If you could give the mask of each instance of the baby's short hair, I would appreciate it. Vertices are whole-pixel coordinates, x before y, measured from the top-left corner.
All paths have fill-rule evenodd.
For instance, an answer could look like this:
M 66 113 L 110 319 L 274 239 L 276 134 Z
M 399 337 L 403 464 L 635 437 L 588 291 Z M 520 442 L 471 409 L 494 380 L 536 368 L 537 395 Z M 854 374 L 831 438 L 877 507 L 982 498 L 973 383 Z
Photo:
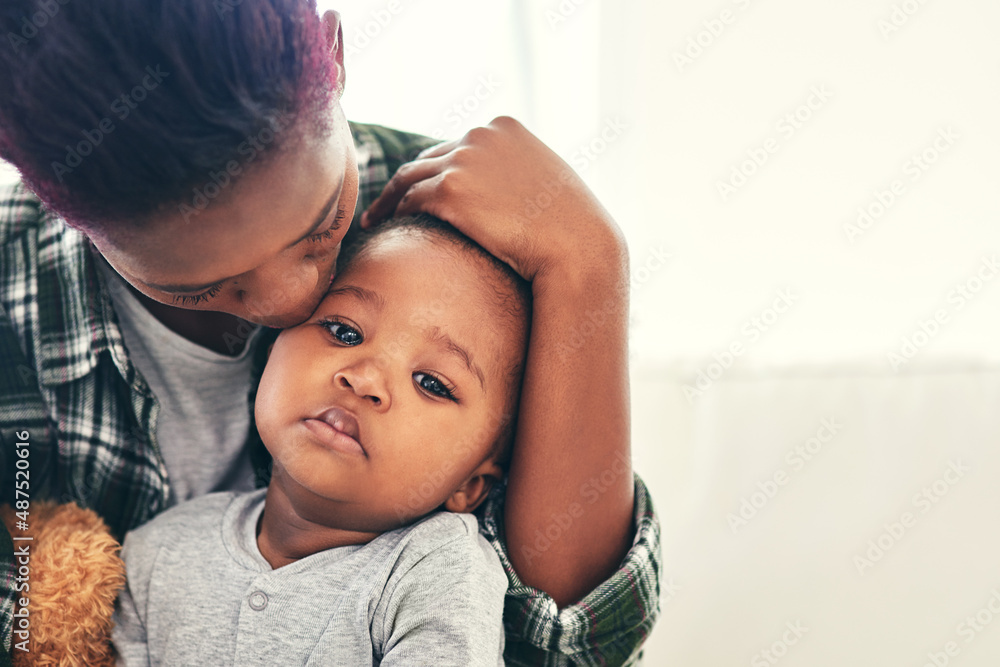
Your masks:
M 509 460 L 516 427 L 516 417 L 527 352 L 532 306 L 531 285 L 509 266 L 488 252 L 481 246 L 449 223 L 428 214 L 419 214 L 393 218 L 373 228 L 349 236 L 349 242 L 341 251 L 338 272 L 346 270 L 354 260 L 365 255 L 365 249 L 381 236 L 396 230 L 404 229 L 427 234 L 452 245 L 459 251 L 478 259 L 495 280 L 483 281 L 484 297 L 489 299 L 501 322 L 506 323 L 516 332 L 518 344 L 512 359 L 506 364 L 504 412 L 497 421 L 498 432 L 490 454 L 505 470 Z

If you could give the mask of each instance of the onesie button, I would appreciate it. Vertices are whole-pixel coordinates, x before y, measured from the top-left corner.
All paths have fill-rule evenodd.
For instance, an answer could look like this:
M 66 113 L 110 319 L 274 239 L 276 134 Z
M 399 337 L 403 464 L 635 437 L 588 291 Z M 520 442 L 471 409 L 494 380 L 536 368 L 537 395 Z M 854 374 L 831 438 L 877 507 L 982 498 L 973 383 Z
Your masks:
M 250 595 L 249 604 L 251 608 L 257 611 L 263 610 L 268 605 L 268 597 L 263 591 L 256 591 Z

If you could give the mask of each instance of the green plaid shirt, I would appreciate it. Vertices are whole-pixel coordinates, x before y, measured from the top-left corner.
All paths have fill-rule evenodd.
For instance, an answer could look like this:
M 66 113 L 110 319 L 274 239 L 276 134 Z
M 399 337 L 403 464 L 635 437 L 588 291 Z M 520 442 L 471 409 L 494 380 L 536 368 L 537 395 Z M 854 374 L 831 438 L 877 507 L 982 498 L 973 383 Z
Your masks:
M 20 184 L 0 189 L 0 495 L 3 503 L 15 501 L 16 441 L 28 441 L 30 497 L 72 501 L 99 512 L 118 539 L 168 506 L 169 480 L 154 437 L 159 404 L 129 358 L 105 282 L 96 268 L 90 245 L 82 235 L 42 208 L 34 195 Z M 659 527 L 647 489 L 636 476 L 634 518 L 636 533 L 634 545 L 618 571 L 580 602 L 560 610 L 546 593 L 523 584 L 510 564 L 503 537 L 503 487 L 496 488 L 479 512 L 482 533 L 494 546 L 510 579 L 503 617 L 507 636 L 505 656 L 508 665 L 633 665 L 659 612 Z M 358 214 L 380 193 L 392 173 L 433 141 L 427 138 L 368 125 L 351 124 L 358 150 L 360 181 Z M 5 649 L 10 650 L 12 637 L 16 570 L 7 533 L 0 525 L 0 631 Z M 270 460 L 253 426 L 248 444 L 260 487 L 268 482 Z M 255 338 L 254 388 L 263 368 L 264 352 L 276 331 Z

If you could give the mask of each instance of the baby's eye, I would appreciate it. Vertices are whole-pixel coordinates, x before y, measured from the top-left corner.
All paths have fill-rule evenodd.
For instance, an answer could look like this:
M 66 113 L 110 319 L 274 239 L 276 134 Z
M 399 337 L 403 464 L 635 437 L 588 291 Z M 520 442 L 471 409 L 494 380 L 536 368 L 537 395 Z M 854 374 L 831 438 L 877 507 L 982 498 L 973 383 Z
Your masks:
M 339 321 L 331 320 L 324 320 L 319 322 L 320 326 L 326 329 L 338 343 L 349 346 L 354 346 L 359 344 L 364 341 L 361 333 L 351 326 Z
M 418 372 L 413 374 L 413 377 L 419 387 L 430 394 L 454 401 L 456 400 L 451 390 L 439 379 L 427 373 Z

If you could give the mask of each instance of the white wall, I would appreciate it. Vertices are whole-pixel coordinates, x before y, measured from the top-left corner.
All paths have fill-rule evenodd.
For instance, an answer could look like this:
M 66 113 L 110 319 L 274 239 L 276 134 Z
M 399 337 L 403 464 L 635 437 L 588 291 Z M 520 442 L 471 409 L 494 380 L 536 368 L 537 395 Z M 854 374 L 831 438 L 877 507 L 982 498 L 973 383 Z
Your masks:
M 647 644 L 647 666 L 717 667 L 727 665 L 818 667 L 909 665 L 948 664 L 963 667 L 996 667 L 1000 653 L 1000 539 L 995 528 L 1000 518 L 998 434 L 1000 430 L 1000 370 L 901 374 L 734 374 L 721 380 L 691 409 L 678 384 L 660 379 L 634 379 L 637 466 L 653 487 L 663 531 L 662 617 Z M 803 636 L 786 643 L 787 622 L 805 629 Z M 772 651 L 773 664 L 761 652 Z

